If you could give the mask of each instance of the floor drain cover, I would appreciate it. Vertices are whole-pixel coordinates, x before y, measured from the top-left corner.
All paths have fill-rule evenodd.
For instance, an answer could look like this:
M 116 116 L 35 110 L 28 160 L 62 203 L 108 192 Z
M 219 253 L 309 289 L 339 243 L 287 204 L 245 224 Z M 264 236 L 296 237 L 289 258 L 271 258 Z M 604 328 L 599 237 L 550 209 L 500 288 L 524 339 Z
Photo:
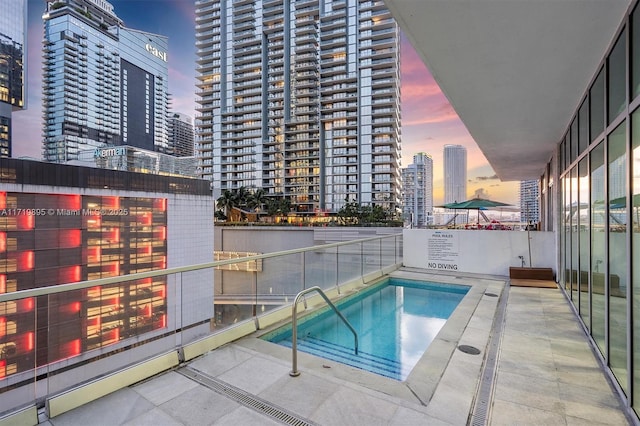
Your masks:
M 468 345 L 459 345 L 458 348 L 461 351 L 467 354 L 476 355 L 480 354 L 480 350 L 472 346 Z
M 486 296 L 493 297 L 498 297 L 498 295 L 493 293 L 485 293 Z

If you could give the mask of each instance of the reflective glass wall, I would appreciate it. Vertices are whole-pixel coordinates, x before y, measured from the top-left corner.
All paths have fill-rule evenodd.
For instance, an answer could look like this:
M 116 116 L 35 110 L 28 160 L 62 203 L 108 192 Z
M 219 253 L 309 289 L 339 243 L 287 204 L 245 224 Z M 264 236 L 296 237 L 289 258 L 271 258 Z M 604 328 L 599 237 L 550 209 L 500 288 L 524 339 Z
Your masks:
M 560 182 L 558 200 L 562 205 L 558 207 L 560 231 L 560 284 L 574 305 L 603 358 L 636 413 L 640 413 L 640 8 L 637 1 L 621 24 L 619 30 L 579 103 L 558 147 L 557 160 Z

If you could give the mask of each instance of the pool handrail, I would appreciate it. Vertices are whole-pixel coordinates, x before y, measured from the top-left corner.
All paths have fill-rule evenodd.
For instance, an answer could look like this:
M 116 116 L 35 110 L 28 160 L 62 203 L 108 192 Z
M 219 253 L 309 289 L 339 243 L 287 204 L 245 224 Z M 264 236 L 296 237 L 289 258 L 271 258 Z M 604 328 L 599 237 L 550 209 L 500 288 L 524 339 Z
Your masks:
M 301 291 L 297 294 L 292 306 L 292 369 L 289 374 L 290 376 L 295 377 L 299 376 L 300 372 L 297 368 L 297 306 L 301 297 L 306 294 L 314 291 L 318 292 L 327 303 L 351 331 L 354 336 L 355 354 L 358 355 L 358 337 L 356 332 L 352 325 L 349 322 L 331 301 L 320 287 L 315 286 Z

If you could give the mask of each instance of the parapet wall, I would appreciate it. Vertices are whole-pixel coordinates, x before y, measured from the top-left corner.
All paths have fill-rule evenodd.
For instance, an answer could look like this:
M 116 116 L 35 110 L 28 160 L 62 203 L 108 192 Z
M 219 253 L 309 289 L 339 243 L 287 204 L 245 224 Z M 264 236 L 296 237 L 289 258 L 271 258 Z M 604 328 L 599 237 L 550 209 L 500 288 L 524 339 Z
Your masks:
M 440 230 L 407 229 L 403 230 L 403 262 L 405 266 L 442 271 L 453 271 L 509 276 L 509 267 L 522 266 L 521 256 L 527 266 L 552 268 L 555 274 L 557 272 L 555 238 L 552 232 L 499 231 L 481 230 Z M 529 237 L 531 250 L 529 251 L 528 237 Z

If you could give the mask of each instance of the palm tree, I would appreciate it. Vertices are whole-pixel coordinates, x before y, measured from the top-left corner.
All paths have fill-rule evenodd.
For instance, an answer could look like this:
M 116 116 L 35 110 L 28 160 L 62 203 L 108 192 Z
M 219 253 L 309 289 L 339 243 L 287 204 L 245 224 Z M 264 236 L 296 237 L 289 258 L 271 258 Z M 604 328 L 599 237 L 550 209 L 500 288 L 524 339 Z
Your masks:
M 265 203 L 267 199 L 266 190 L 260 188 L 251 193 L 247 202 L 247 206 L 252 209 L 256 210 L 258 209 L 262 210 Z
M 236 203 L 236 207 L 245 208 L 246 208 L 251 195 L 249 191 L 245 186 L 241 186 L 241 187 L 237 189 L 235 193 Z
M 285 216 L 289 213 L 291 208 L 291 204 L 290 200 L 281 195 L 273 197 L 267 197 L 265 203 L 266 210 L 268 215 L 272 217 L 277 216 Z
M 222 194 L 216 201 L 216 207 L 221 210 L 224 210 L 224 214 L 228 217 L 230 210 L 237 206 L 236 202 L 236 198 L 235 194 L 228 190 L 224 190 Z

